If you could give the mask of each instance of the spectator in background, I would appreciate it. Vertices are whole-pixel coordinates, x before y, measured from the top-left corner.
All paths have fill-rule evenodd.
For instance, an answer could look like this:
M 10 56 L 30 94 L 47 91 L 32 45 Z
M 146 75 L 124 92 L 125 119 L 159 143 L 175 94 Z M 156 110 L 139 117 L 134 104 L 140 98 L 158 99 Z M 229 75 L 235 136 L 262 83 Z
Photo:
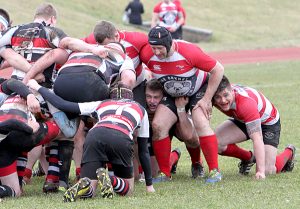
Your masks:
M 125 9 L 126 14 L 127 13 L 129 19 L 129 23 L 132 24 L 138 25 L 142 25 L 142 18 L 141 14 L 145 13 L 144 12 L 144 9 L 143 4 L 139 1 L 141 0 L 131 0 Z
M 182 12 L 184 20 L 183 24 L 178 28 L 178 33 L 182 35 L 180 36 L 183 37 L 183 25 L 185 25 L 186 21 L 186 12 L 184 8 L 182 6 L 181 0 L 173 0 L 173 2 L 176 6 L 181 8 L 182 10 Z
M 182 39 L 182 30 L 180 30 L 180 28 L 184 23 L 184 18 L 181 6 L 179 4 L 175 4 L 172 0 L 163 0 L 154 7 L 153 11 L 151 24 L 151 28 L 155 27 L 157 25 L 167 28 L 171 33 L 173 39 Z

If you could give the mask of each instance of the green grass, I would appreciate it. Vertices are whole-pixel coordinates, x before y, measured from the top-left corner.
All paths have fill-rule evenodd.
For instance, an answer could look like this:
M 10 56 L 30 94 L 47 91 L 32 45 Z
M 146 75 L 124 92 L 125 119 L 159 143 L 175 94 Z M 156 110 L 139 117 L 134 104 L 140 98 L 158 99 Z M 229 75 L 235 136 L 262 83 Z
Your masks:
M 285 1 L 279 0 L 254 0 L 250 1 L 244 0 L 181 0 L 187 12 L 187 25 L 202 28 L 212 29 L 213 33 L 213 39 L 207 43 L 201 43 L 201 46 L 208 51 L 260 48 L 291 46 L 300 45 L 300 27 L 297 26 L 300 21 L 299 10 L 300 12 L 300 4 L 296 1 L 289 0 Z M 96 22 L 101 19 L 106 19 L 112 21 L 121 29 L 136 30 L 135 28 L 123 25 L 121 21 L 121 17 L 124 9 L 128 2 L 124 0 L 115 0 L 111 1 L 97 0 L 92 1 L 70 0 L 48 0 L 58 8 L 59 14 L 59 19 L 58 26 L 65 30 L 70 35 L 76 37 L 83 37 L 91 32 Z M 37 0 L 11 0 L 1 2 L 1 7 L 6 8 L 11 14 L 14 24 L 18 24 L 32 21 L 32 17 L 36 6 L 43 1 Z M 153 8 L 158 1 L 148 1 L 144 0 L 145 13 L 143 16 L 143 21 L 150 21 Z
M 112 200 L 103 200 L 99 196 L 92 200 L 84 201 L 80 200 L 75 203 L 62 203 L 62 194 L 56 194 L 46 195 L 42 194 L 42 185 L 43 181 L 42 177 L 34 178 L 32 184 L 25 187 L 25 193 L 23 197 L 16 199 L 4 199 L 0 206 L 2 208 L 73 208 L 225 208 L 223 209 L 232 208 L 299 208 L 300 201 L 299 196 L 300 174 L 300 170 L 297 164 L 293 172 L 270 176 L 264 181 L 258 181 L 254 180 L 255 169 L 253 169 L 248 177 L 238 175 L 237 159 L 223 157 L 219 157 L 219 162 L 224 178 L 221 182 L 215 185 L 206 185 L 200 180 L 196 181 L 190 178 L 190 160 L 183 144 L 174 139 L 173 148 L 180 147 L 182 151 L 182 156 L 179 162 L 177 174 L 173 176 L 173 182 L 155 184 L 156 194 L 150 195 L 145 193 L 145 186 L 139 183 L 136 186 L 134 196 L 125 198 L 121 197 L 117 197 Z M 262 91 L 278 108 L 281 115 L 282 129 L 282 133 L 280 141 L 279 151 L 282 151 L 288 143 L 293 143 L 298 149 L 300 146 L 299 135 L 300 131 L 299 122 L 300 118 L 299 113 L 300 110 L 298 92 L 300 91 L 300 71 L 294 70 L 300 68 L 300 62 L 276 62 L 276 63 L 227 66 L 226 73 L 232 82 L 246 85 L 254 87 Z M 214 111 L 212 125 L 214 127 L 227 118 L 215 109 Z M 241 146 L 251 149 L 253 145 L 249 142 L 245 142 Z M 74 178 L 74 170 L 71 170 L 71 179 Z M 299 161 L 299 154 L 295 157 Z

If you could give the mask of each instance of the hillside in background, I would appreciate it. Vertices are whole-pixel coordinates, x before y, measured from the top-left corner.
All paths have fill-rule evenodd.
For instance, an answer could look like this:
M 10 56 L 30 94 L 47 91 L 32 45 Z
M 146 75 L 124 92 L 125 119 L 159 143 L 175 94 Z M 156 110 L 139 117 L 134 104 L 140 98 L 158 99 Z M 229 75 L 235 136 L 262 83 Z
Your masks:
M 200 43 L 203 48 L 210 51 L 223 50 L 246 49 L 292 46 L 300 46 L 300 29 L 299 25 L 300 19 L 300 5 L 298 1 L 266 0 L 254 0 L 250 1 L 244 0 L 182 0 L 182 3 L 187 12 L 187 25 L 203 28 L 211 29 L 213 32 L 213 39 L 207 43 Z M 101 0 L 88 0 L 84 1 L 80 0 L 48 0 L 56 6 L 59 12 L 58 26 L 63 29 L 70 35 L 76 37 L 83 37 L 91 32 L 96 22 L 101 19 L 109 20 L 115 23 L 120 29 L 137 30 L 137 29 L 122 24 L 121 17 L 124 9 L 129 1 L 125 0 L 113 0 L 109 1 Z M 14 24 L 18 24 L 31 21 L 36 6 L 43 1 L 35 0 L 11 0 L 9 1 L 1 1 L 1 6 L 9 11 L 14 22 Z M 144 4 L 146 13 L 143 16 L 144 21 L 150 21 L 153 7 L 159 0 L 141 0 Z

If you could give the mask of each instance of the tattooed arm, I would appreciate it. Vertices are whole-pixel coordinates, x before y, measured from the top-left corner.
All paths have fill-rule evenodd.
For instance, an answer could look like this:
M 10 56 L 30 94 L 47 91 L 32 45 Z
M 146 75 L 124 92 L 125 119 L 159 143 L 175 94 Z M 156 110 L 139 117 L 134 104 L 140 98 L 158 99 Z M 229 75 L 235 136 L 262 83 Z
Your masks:
M 247 132 L 253 142 L 253 146 L 256 160 L 256 179 L 264 179 L 265 177 L 265 152 L 263 138 L 262 134 L 261 123 L 260 119 L 259 119 L 246 123 Z

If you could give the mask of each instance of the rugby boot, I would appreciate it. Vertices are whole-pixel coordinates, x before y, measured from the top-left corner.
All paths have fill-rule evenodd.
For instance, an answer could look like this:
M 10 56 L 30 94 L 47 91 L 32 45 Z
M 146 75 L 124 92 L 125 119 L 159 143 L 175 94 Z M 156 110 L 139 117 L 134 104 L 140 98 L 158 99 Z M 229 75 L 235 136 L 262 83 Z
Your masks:
M 111 181 L 109 176 L 108 173 L 107 169 L 103 168 L 98 168 L 96 172 L 98 180 L 98 184 L 100 189 L 100 193 L 103 198 L 107 198 L 112 199 L 114 195 L 114 193 Z

